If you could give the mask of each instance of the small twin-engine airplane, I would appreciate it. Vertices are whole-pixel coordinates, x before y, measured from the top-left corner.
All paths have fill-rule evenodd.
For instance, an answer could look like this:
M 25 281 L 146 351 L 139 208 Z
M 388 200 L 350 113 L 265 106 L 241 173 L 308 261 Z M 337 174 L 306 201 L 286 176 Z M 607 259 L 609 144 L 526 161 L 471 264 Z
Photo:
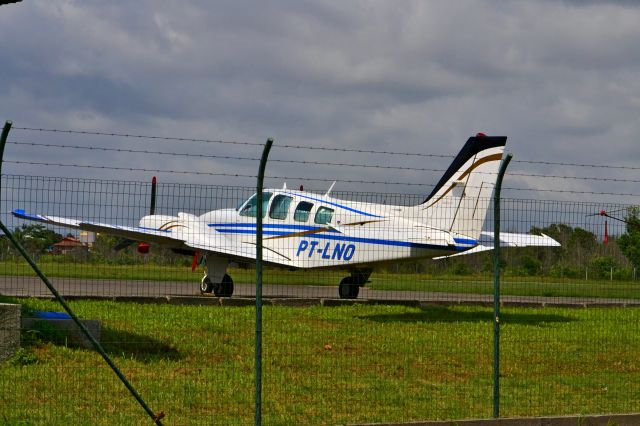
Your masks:
M 507 138 L 478 135 L 469 139 L 430 194 L 421 204 L 414 206 L 385 205 L 341 200 L 330 197 L 329 191 L 323 195 L 288 188 L 263 190 L 263 259 L 265 264 L 295 269 L 330 268 L 347 270 L 351 273 L 339 283 L 339 297 L 349 299 L 356 298 L 376 265 L 425 258 L 438 258 L 493 249 L 493 234 L 482 230 Z M 233 292 L 233 281 L 226 272 L 230 262 L 244 262 L 256 259 L 256 228 L 257 198 L 255 194 L 236 208 L 216 210 L 197 216 L 184 212 L 174 216 L 151 214 L 142 218 L 137 227 L 116 225 L 28 213 L 23 210 L 13 210 L 15 217 L 71 228 L 111 234 L 133 241 L 163 245 L 177 252 L 194 255 L 199 252 L 206 255 L 206 272 L 201 282 L 200 292 L 228 298 Z M 523 234 L 501 233 L 501 246 L 560 246 L 551 237 Z

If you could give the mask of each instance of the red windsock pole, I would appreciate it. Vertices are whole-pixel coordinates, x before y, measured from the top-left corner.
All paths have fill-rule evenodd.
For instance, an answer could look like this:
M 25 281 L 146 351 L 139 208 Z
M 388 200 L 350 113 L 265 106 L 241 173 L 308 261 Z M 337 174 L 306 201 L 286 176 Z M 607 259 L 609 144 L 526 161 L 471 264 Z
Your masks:
M 605 220 L 604 227 L 604 241 L 603 241 L 605 246 L 608 245 L 609 240 L 608 229 L 608 221 Z

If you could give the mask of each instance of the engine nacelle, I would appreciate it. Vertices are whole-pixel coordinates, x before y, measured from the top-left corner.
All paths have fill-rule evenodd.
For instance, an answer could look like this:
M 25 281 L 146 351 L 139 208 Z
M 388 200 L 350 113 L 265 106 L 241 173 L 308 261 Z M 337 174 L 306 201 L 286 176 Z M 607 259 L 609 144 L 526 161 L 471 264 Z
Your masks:
M 176 216 L 162 215 L 148 215 L 140 219 L 139 226 L 144 228 L 158 230 L 162 230 L 176 223 L 180 219 Z

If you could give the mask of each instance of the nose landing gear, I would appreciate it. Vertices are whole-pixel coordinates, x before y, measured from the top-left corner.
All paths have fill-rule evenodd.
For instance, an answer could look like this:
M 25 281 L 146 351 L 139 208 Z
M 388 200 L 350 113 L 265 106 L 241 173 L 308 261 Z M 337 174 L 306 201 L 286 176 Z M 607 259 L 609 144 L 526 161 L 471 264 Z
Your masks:
M 222 279 L 221 283 L 213 283 L 207 274 L 202 279 L 200 287 L 201 294 L 209 293 L 213 292 L 216 297 L 228 297 L 232 296 L 234 290 L 234 286 L 232 278 L 227 274 L 225 274 Z
M 211 293 L 213 292 L 216 297 L 228 297 L 232 296 L 234 289 L 233 280 L 226 272 L 229 262 L 227 259 L 214 256 L 210 254 L 206 256 L 206 271 L 204 276 L 201 281 L 200 288 L 200 292 L 203 294 Z

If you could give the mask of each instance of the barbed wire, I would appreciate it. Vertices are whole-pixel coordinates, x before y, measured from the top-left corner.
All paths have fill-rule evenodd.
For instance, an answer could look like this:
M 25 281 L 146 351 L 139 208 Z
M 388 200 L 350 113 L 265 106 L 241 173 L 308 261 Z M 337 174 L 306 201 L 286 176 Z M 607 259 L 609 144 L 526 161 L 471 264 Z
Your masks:
M 23 127 L 13 126 L 12 128 L 16 130 L 34 131 L 43 132 L 75 134 L 98 136 L 120 137 L 129 138 L 175 141 L 198 142 L 226 144 L 258 146 L 263 146 L 262 143 L 251 142 L 233 141 L 215 140 L 190 138 L 170 137 L 121 133 L 109 132 L 86 131 L 55 129 L 39 128 Z
M 194 175 L 219 176 L 250 178 L 255 178 L 258 176 L 254 175 L 235 173 L 222 173 L 191 171 L 171 170 L 107 166 L 86 165 L 25 161 L 5 160 L 5 163 L 46 166 L 111 170 L 138 172 L 150 172 L 171 174 Z M 422 183 L 383 181 L 344 179 L 336 178 L 318 178 L 294 176 L 269 176 L 268 174 L 267 178 L 274 179 L 325 182 L 357 183 L 362 184 L 398 185 L 407 186 L 418 186 L 431 189 L 435 186 Z M 504 190 L 527 191 L 554 193 L 584 194 L 640 197 L 640 194 L 586 191 L 551 189 L 525 188 L 511 187 L 503 187 Z
M 91 147 L 79 145 L 69 145 L 41 143 L 11 141 L 8 143 L 19 145 L 69 149 L 81 149 L 95 151 L 160 155 L 189 157 L 192 158 L 200 158 L 248 161 L 259 161 L 260 159 L 256 157 L 248 157 L 210 154 L 194 153 L 185 153 L 147 150 L 139 150 L 124 148 Z M 421 168 L 402 166 L 389 166 L 377 164 L 347 163 L 325 162 L 319 161 L 297 160 L 269 159 L 270 162 L 299 164 L 306 165 L 316 165 L 346 167 L 353 167 L 383 169 L 396 170 L 402 170 L 430 172 L 445 172 L 445 169 Z M 587 176 L 576 176 L 540 174 L 516 172 L 509 172 L 510 176 L 530 177 L 547 179 L 551 178 L 556 179 L 588 180 L 593 181 L 602 181 L 624 183 L 640 183 L 640 180 L 632 179 L 610 178 Z M 475 172 L 478 173 L 487 173 L 485 172 Z
M 197 158 L 222 159 L 229 159 L 245 161 L 260 161 L 259 157 L 251 157 L 220 155 L 213 154 L 191 153 L 168 152 L 164 151 L 139 150 L 120 148 L 90 147 L 86 146 L 37 143 L 28 142 L 9 141 L 10 144 L 20 145 L 57 148 L 80 149 L 110 152 L 119 152 L 175 156 L 179 156 Z M 444 169 L 417 168 L 401 166 L 388 166 L 375 164 L 349 163 L 342 163 L 315 161 L 299 160 L 269 159 L 269 162 L 287 163 L 291 163 L 307 165 L 322 165 L 346 167 L 353 167 L 372 168 L 402 170 L 424 171 L 435 172 L 444 172 Z
M 2 173 L 2 179 L 15 179 L 27 181 L 30 180 L 44 181 L 73 182 L 85 182 L 93 184 L 111 184 L 115 183 L 133 185 L 146 185 L 151 184 L 149 180 L 132 181 L 130 180 L 107 179 L 91 177 L 48 176 L 36 175 L 28 175 L 8 173 Z M 218 188 L 222 187 L 230 189 L 255 189 L 255 185 L 246 186 L 238 185 L 214 184 L 196 183 L 162 182 L 161 185 L 175 185 L 214 188 Z
M 19 130 L 45 132 L 101 136 L 156 140 L 211 143 L 252 146 L 262 147 L 264 143 L 236 141 L 230 141 L 209 139 L 187 138 L 134 134 L 110 132 L 84 131 L 65 129 L 56 129 L 25 127 L 14 126 L 13 129 Z M 438 158 L 453 158 L 453 155 L 418 153 L 386 151 L 354 149 L 344 148 L 308 146 L 298 145 L 287 145 L 275 144 L 273 148 L 281 148 L 315 150 L 389 155 L 412 156 Z M 516 159 L 511 162 L 516 163 L 573 167 L 602 168 L 628 170 L 640 170 L 640 166 L 622 166 L 582 163 L 568 162 L 562 162 L 539 160 L 520 160 Z
M 226 173 L 218 173 L 193 171 L 167 170 L 157 169 L 137 168 L 127 167 L 105 166 L 90 165 L 70 164 L 45 162 L 27 161 L 5 160 L 4 163 L 31 165 L 50 166 L 59 167 L 82 168 L 92 169 L 113 170 L 139 172 L 149 172 L 173 174 L 187 174 L 198 175 L 221 176 L 241 177 L 256 178 L 256 175 L 249 175 Z
M 60 133 L 92 135 L 157 140 L 210 143 L 255 146 L 263 147 L 264 143 L 216 140 L 208 139 L 186 138 L 127 134 L 103 132 L 80 131 L 70 130 L 18 127 L 12 127 L 18 130 L 49 132 Z M 388 155 L 397 155 L 427 157 L 446 158 L 453 158 L 452 155 L 431 154 L 384 151 L 342 148 L 296 145 L 277 144 L 272 147 L 278 149 L 282 148 L 345 152 L 373 154 Z
M 27 180 L 48 180 L 52 179 L 62 181 L 102 183 L 110 184 L 111 183 L 130 184 L 134 185 L 145 184 L 149 184 L 149 181 L 137 181 L 133 182 L 126 180 L 102 179 L 81 177 L 40 176 L 13 174 L 3 174 L 2 179 L 15 178 Z M 566 193 L 596 195 L 640 197 L 640 194 L 585 191 L 560 190 L 510 187 L 502 187 L 503 190 L 555 193 Z M 255 190 L 254 184 L 249 186 L 216 184 L 162 182 L 161 185 L 186 185 L 191 186 L 216 188 L 223 187 L 229 189 L 237 189 L 250 191 Z M 319 179 L 285 176 L 268 176 L 268 178 L 289 180 L 297 179 L 303 181 L 307 180 L 314 181 L 329 182 L 334 180 L 317 178 Z M 358 191 L 344 191 L 336 190 L 332 193 L 337 193 L 374 194 L 382 196 L 390 195 L 384 192 Z M 503 195 L 503 201 L 532 201 L 539 202 L 539 199 L 526 199 L 522 198 L 514 199 Z M 418 193 L 403 193 L 402 196 L 417 197 L 424 197 L 424 192 Z M 218 174 L 219 175 L 235 177 L 248 177 L 255 178 L 255 176 L 246 175 Z M 613 213 L 626 210 L 630 207 L 628 205 L 624 207 L 616 210 L 607 210 L 607 213 Z M 320 193 L 325 190 L 320 188 L 314 189 L 308 189 L 309 192 Z M 429 185 L 417 184 L 406 184 L 411 185 L 429 187 Z M 541 200 L 548 203 L 551 200 Z M 578 204 L 585 203 L 584 201 L 580 201 Z M 360 183 L 372 183 L 370 182 L 357 182 Z M 386 184 L 391 182 L 380 182 Z M 608 201 L 606 204 L 611 205 Z M 339 180 L 334 181 L 344 182 Z M 589 204 L 594 203 L 590 201 Z
M 640 170 L 640 166 L 623 166 L 605 165 L 591 164 L 581 163 L 559 162 L 542 161 L 526 160 L 514 160 L 511 162 L 519 163 L 534 164 L 543 165 L 566 166 L 578 167 L 593 168 L 617 169 L 630 170 Z

